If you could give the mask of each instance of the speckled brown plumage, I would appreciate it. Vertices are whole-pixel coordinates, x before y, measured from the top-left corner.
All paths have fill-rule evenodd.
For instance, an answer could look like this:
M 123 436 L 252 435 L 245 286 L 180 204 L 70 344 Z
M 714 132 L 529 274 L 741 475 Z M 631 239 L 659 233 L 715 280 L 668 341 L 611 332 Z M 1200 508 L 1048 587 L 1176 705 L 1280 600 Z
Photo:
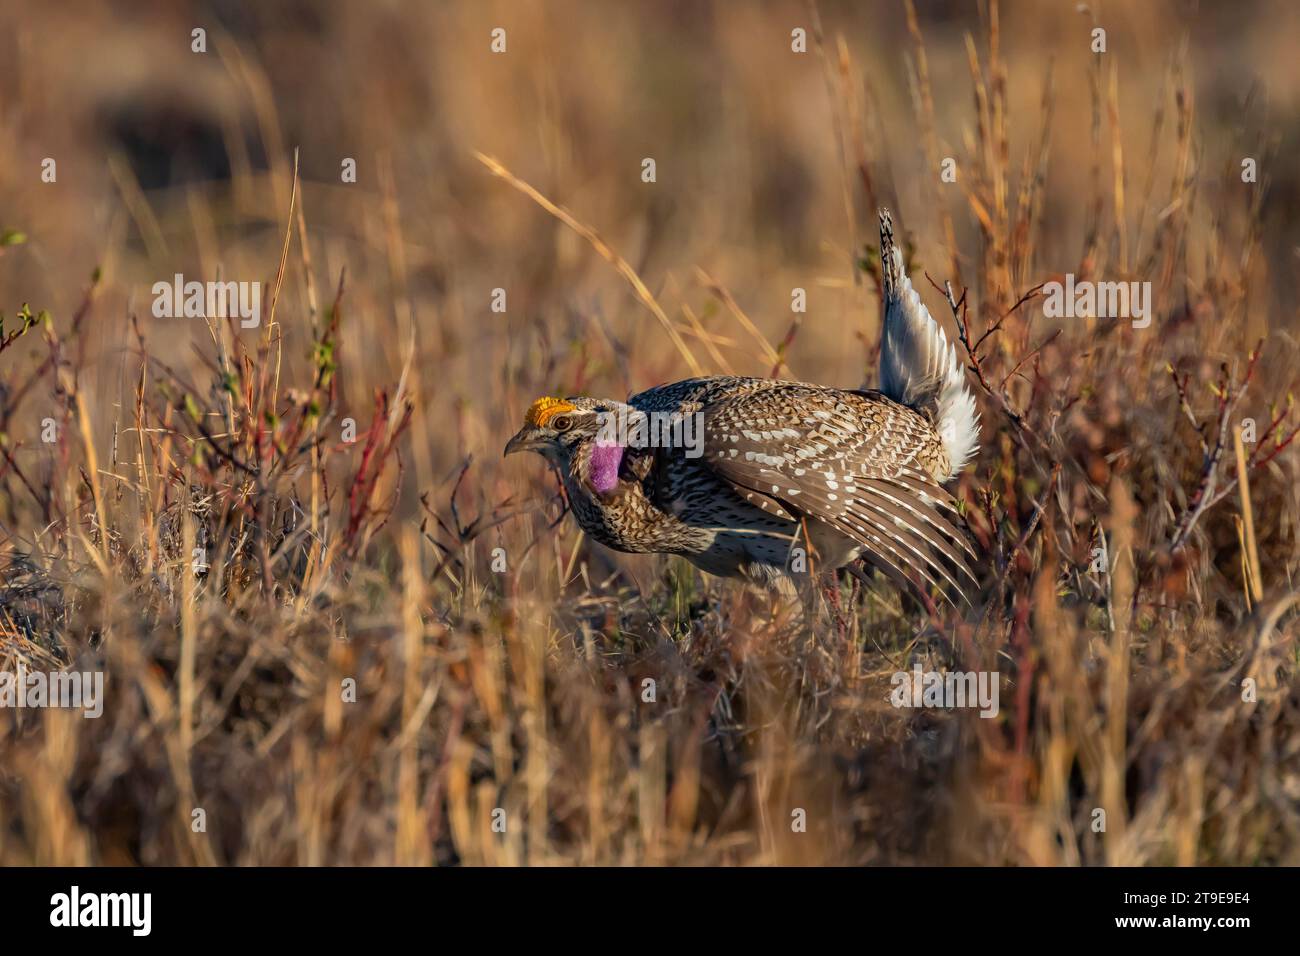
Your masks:
M 906 587 L 909 568 L 930 584 L 963 592 L 975 579 L 962 555 L 968 551 L 951 498 L 935 480 L 949 469 L 940 436 L 923 416 L 872 391 L 848 391 L 811 384 L 757 378 L 713 377 L 687 380 L 640 393 L 626 403 L 636 412 L 700 413 L 703 426 L 702 457 L 688 459 L 683 448 L 628 449 L 622 458 L 617 489 L 602 494 L 592 487 L 588 470 L 601 416 L 617 413 L 619 403 L 586 398 L 568 398 L 572 449 L 560 465 L 573 515 L 587 534 L 604 545 L 628 553 L 679 553 L 707 572 L 769 585 L 798 571 L 840 567 L 861 556 Z
M 967 454 L 972 443 L 951 442 L 950 395 L 939 401 L 933 366 L 948 377 L 948 388 L 960 383 L 960 367 L 952 372 L 942 335 L 921 323 L 917 327 L 934 340 L 917 343 L 887 322 L 886 332 L 902 338 L 892 372 L 922 398 L 911 408 L 875 390 L 849 390 L 798 382 L 727 376 L 695 378 L 646 390 L 624 403 L 592 398 L 540 399 L 506 450 L 536 450 L 554 462 L 562 475 L 573 514 L 587 535 L 617 551 L 679 553 L 707 572 L 775 586 L 801 573 L 840 567 L 862 557 L 902 586 L 932 585 L 949 595 L 963 595 L 977 582 L 968 561 L 975 556 L 962 530 L 957 505 L 941 485 L 964 461 L 952 462 L 949 448 Z M 667 413 L 694 417 L 700 441 L 647 447 L 623 440 L 616 448 L 597 435 L 613 415 L 633 421 Z M 919 350 L 926 364 L 927 381 L 907 380 L 908 350 Z M 893 287 L 916 301 L 898 308 L 923 309 L 904 276 L 894 275 Z M 902 319 L 921 322 L 915 311 Z

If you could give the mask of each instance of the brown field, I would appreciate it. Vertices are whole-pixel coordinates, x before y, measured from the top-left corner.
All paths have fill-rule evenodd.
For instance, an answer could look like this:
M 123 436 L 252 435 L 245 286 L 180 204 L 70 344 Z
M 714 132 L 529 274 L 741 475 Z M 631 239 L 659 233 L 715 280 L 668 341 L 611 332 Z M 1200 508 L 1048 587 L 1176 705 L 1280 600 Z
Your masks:
M 1291 391 L 1300 376 L 1300 7 L 1286 2 L 1093 4 L 1030 2 L 790 2 L 80 3 L 14 2 L 0 16 L 0 670 L 104 672 L 103 714 L 0 707 L 0 864 L 710 864 L 1247 865 L 1300 863 L 1300 443 Z M 880 578 L 825 577 L 817 613 L 700 573 L 678 557 L 617 555 L 583 538 L 541 458 L 500 454 L 538 395 L 616 396 L 699 372 L 771 375 L 851 387 L 874 382 L 880 327 L 876 207 L 892 208 L 918 291 L 968 362 L 983 421 L 982 452 L 955 487 L 986 560 L 978 610 L 930 614 Z M 1000 713 L 891 707 L 891 675 L 914 667 L 998 673 Z M 1041 286 L 1068 273 L 1089 281 L 1150 283 L 1153 321 L 1045 315 Z M 260 281 L 262 321 L 154 316 L 154 282 Z

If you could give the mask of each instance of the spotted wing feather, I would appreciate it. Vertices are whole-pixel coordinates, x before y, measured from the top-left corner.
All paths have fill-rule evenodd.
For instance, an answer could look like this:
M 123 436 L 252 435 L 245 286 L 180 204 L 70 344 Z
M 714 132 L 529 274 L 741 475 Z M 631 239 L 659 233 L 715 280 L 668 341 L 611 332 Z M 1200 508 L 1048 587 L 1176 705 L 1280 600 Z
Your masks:
M 876 393 L 843 391 L 802 385 L 785 385 L 727 398 L 704 406 L 704 463 L 735 487 L 772 499 L 796 518 L 816 518 L 863 546 L 865 558 L 896 579 L 911 570 L 929 584 L 961 594 L 978 583 L 964 556 L 973 553 L 963 534 L 940 509 L 956 512 L 952 500 L 920 462 L 940 441 L 930 424 L 919 414 Z

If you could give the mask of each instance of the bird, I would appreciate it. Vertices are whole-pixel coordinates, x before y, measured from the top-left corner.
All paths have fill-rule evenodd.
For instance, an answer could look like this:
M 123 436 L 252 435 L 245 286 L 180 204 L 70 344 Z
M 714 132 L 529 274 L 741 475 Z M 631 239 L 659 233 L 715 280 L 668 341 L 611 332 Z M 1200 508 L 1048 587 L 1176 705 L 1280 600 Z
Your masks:
M 917 595 L 932 587 L 951 604 L 967 603 L 978 588 L 978 556 L 966 531 L 961 507 L 945 488 L 978 454 L 981 420 L 956 349 L 924 305 L 906 273 L 888 209 L 879 210 L 884 314 L 877 389 L 845 389 L 804 382 L 741 376 L 703 376 L 657 386 L 621 401 L 583 396 L 538 398 L 527 410 L 522 428 L 505 445 L 504 456 L 531 450 L 547 459 L 560 474 L 571 512 L 584 533 L 618 552 L 679 554 L 705 572 L 775 590 L 796 588 L 800 575 L 868 562 L 899 587 Z

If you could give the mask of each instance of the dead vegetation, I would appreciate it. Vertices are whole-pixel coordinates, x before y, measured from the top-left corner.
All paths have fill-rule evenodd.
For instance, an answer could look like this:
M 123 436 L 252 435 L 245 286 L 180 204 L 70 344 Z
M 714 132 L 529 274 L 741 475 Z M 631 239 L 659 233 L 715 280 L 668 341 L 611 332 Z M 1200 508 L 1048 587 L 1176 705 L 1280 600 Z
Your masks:
M 1006 57 L 1022 11 L 981 4 L 943 44 L 907 1 L 896 5 L 900 76 L 867 60 L 859 24 L 803 4 L 740 14 L 732 29 L 788 49 L 789 22 L 809 24 L 806 88 L 818 96 L 825 197 L 805 225 L 827 248 L 766 280 L 779 307 L 736 291 L 760 258 L 711 256 L 693 241 L 671 258 L 653 235 L 597 230 L 550 161 L 516 174 L 504 145 L 460 152 L 447 176 L 467 186 L 430 226 L 396 149 L 359 201 L 302 175 L 290 149 L 235 185 L 253 199 L 132 194 L 121 230 L 194 217 L 196 269 L 263 277 L 268 314 L 255 332 L 210 319 L 179 345 L 128 289 L 175 270 L 133 232 L 110 233 L 123 247 L 66 312 L 27 293 L 21 271 L 0 272 L 5 306 L 23 306 L 0 340 L 0 668 L 105 670 L 106 713 L 0 710 L 0 864 L 1268 864 L 1300 862 L 1300 612 L 1295 310 L 1263 252 L 1297 233 L 1269 204 L 1270 182 L 1241 185 L 1229 131 L 1200 110 L 1189 42 L 1170 31 L 1167 66 L 1157 82 L 1119 56 Z M 616 394 L 693 372 L 741 371 L 825 380 L 875 360 L 878 255 L 865 239 L 877 203 L 900 209 L 918 290 L 961 345 L 979 394 L 985 442 L 958 490 L 987 559 L 987 602 L 977 615 L 929 616 L 880 581 L 826 580 L 827 613 L 809 630 L 793 610 L 667 559 L 614 556 L 583 540 L 544 470 L 499 462 L 499 448 L 532 396 L 556 392 Z M 915 665 L 1000 673 L 1000 714 L 893 708 L 889 677 Z M 1063 275 L 1151 283 L 1156 320 L 1145 330 L 1108 317 L 1045 318 L 1042 286 Z M 251 204 L 276 221 L 251 245 L 218 252 L 216 221 L 250 214 Z M 249 51 L 226 37 L 223 54 L 253 90 L 274 89 Z M 334 201 L 357 203 L 359 246 L 335 233 Z M 955 155 L 958 182 L 905 178 L 921 156 L 928 169 Z M 672 233 L 687 223 L 653 204 L 626 217 Z M 824 293 L 813 314 L 785 313 L 793 284 Z M 557 156 L 574 135 L 547 113 L 538 123 Z M 1124 134 L 1128 112 L 1155 115 L 1149 141 Z M 487 313 L 487 289 L 510 286 L 510 313 Z M 701 145 L 726 176 L 738 148 Z M 955 61 L 966 74 L 961 88 L 937 87 Z M 735 63 L 736 88 L 755 92 L 757 79 Z M 468 32 L 481 21 L 463 9 L 451 19 Z M 901 89 L 911 111 L 881 105 Z M 1062 133 L 1062 95 L 1076 118 Z

